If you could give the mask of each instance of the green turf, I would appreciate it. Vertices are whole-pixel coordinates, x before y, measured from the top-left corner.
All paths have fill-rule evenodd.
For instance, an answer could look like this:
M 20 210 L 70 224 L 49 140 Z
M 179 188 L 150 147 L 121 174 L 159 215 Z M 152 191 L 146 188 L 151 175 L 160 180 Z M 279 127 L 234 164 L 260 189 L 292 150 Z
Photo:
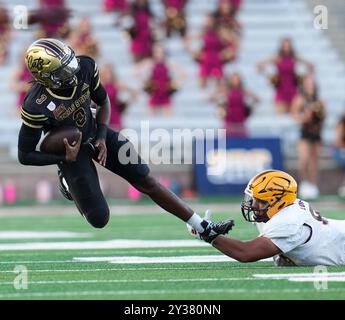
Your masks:
M 0 299 L 173 299 L 345 299 L 345 282 L 329 282 L 327 290 L 315 290 L 313 282 L 291 282 L 287 280 L 265 280 L 254 278 L 253 274 L 292 273 L 300 273 L 313 272 L 313 268 L 275 268 L 271 262 L 261 262 L 246 264 L 235 262 L 196 263 L 114 264 L 107 262 L 79 262 L 72 260 L 75 257 L 129 256 L 154 257 L 220 255 L 213 247 L 158 248 L 100 249 L 56 250 L 0 251 Z M 119 239 L 156 240 L 191 240 L 183 223 L 169 214 L 149 214 L 112 216 L 109 225 L 101 230 L 92 229 L 78 214 L 61 216 L 35 216 L 32 208 L 32 215 L 21 217 L 0 217 L 0 231 L 67 231 L 87 234 L 86 238 L 44 239 L 0 239 L 0 244 L 45 242 L 86 241 L 99 241 Z M 236 226 L 231 234 L 235 238 L 245 240 L 257 236 L 257 230 L 253 225 L 244 221 L 239 213 L 229 214 L 236 219 Z M 28 288 L 19 290 L 14 288 L 14 282 L 17 276 L 13 269 L 20 264 L 28 269 Z M 343 213 L 335 211 L 324 213 L 326 217 L 343 219 Z M 328 272 L 345 272 L 345 267 L 330 267 Z M 216 220 L 226 218 L 230 215 L 225 213 L 215 215 Z

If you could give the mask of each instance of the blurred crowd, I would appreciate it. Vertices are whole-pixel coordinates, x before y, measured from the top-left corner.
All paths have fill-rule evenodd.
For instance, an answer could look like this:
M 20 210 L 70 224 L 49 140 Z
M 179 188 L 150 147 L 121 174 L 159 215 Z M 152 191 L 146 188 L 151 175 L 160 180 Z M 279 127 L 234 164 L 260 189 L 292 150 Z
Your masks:
M 247 122 L 260 102 L 260 96 L 248 89 L 241 74 L 237 72 L 227 73 L 225 67 L 236 61 L 241 45 L 242 36 L 245 31 L 238 18 L 243 4 L 241 0 L 217 0 L 216 10 L 206 15 L 201 29 L 197 32 L 191 33 L 188 27 L 189 23 L 186 13 L 189 0 L 161 0 L 164 10 L 164 16 L 155 16 L 148 0 L 103 0 L 103 14 L 112 14 L 114 18 L 112 27 L 123 30 L 127 34 L 130 43 L 129 48 L 135 70 L 135 76 L 142 84 L 140 90 L 119 79 L 116 70 L 116 62 L 112 61 L 101 65 L 101 79 L 110 98 L 112 110 L 111 127 L 120 130 L 123 126 L 122 117 L 130 105 L 142 94 L 146 94 L 148 115 L 162 114 L 168 118 L 174 111 L 174 96 L 183 86 L 186 75 L 183 67 L 170 60 L 164 43 L 171 37 L 179 37 L 183 47 L 197 65 L 200 89 L 213 88 L 209 99 L 213 102 L 217 115 L 222 118 L 228 137 L 248 137 Z M 322 143 L 322 129 L 326 114 L 326 106 L 319 94 L 314 65 L 308 61 L 308 57 L 301 57 L 295 50 L 292 40 L 284 37 L 277 45 L 277 52 L 263 61 L 257 61 L 257 72 L 266 78 L 275 94 L 273 103 L 277 114 L 289 116 L 299 124 L 300 136 L 297 148 L 298 152 L 300 189 L 301 195 L 306 198 L 315 198 L 319 196 L 318 161 Z M 38 0 L 39 8 L 30 12 L 28 24 L 40 26 L 35 37 L 51 37 L 63 39 L 73 47 L 78 55 L 87 55 L 97 59 L 100 54 L 98 39 L 93 35 L 92 26 L 88 17 L 81 17 L 76 27 L 71 25 L 70 20 L 72 13 L 64 0 Z M 22 60 L 13 74 L 10 88 L 19 94 L 17 104 L 19 108 L 32 80 Z M 10 18 L 5 8 L 0 6 L 0 64 L 6 64 L 8 52 L 7 46 L 11 38 Z M 345 115 L 339 122 L 336 131 L 335 158 L 345 167 Z M 345 197 L 345 178 L 341 191 Z

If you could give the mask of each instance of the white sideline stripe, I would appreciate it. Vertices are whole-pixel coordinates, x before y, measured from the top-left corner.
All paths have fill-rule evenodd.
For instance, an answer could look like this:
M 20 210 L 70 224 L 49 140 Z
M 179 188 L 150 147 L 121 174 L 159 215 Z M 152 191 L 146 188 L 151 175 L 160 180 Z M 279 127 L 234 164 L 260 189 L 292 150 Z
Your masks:
M 201 255 L 197 256 L 178 256 L 156 257 L 150 257 L 128 256 L 124 256 L 102 257 L 74 257 L 73 260 L 83 262 L 109 262 L 113 264 L 136 264 L 159 263 L 196 263 L 201 262 L 205 263 L 214 262 L 236 262 L 236 260 L 228 257 L 224 255 Z M 272 261 L 272 259 L 265 259 L 264 261 Z
M 312 278 L 308 277 L 302 278 L 304 277 L 294 278 L 289 278 L 288 280 L 292 282 L 324 282 L 322 281 L 331 282 L 345 282 L 345 276 L 341 276 L 343 277 L 316 277 Z
M 283 279 L 296 278 L 294 279 L 301 278 L 310 278 L 308 279 L 323 278 L 321 279 L 336 277 L 345 277 L 345 272 L 322 273 L 319 272 L 317 273 L 299 273 L 269 274 L 253 274 L 253 277 L 257 278 L 266 279 Z
M 151 248 L 188 247 L 206 247 L 210 245 L 201 241 L 191 240 L 128 240 L 124 239 L 122 240 L 94 241 L 72 242 L 44 242 L 20 243 L 0 244 L 0 251 L 32 250 L 69 250 L 92 249 L 113 249 L 136 248 Z
M 317 272 L 319 273 L 298 273 L 276 274 L 254 274 L 253 277 L 258 279 L 267 280 L 280 280 L 284 279 L 293 282 L 320 282 L 324 281 L 331 282 L 345 282 L 345 272 L 323 273 Z
M 209 278 L 187 279 L 135 279 L 137 280 L 131 279 L 109 279 L 99 280 L 95 279 L 87 280 L 66 280 L 34 281 L 30 281 L 30 284 L 43 284 L 41 285 L 50 284 L 80 284 L 111 283 L 141 283 L 139 282 L 148 283 L 174 282 L 206 282 L 229 281 L 240 281 L 244 280 L 257 281 L 263 281 L 260 279 L 256 279 L 246 277 L 248 278 Z M 13 280 L 8 282 L 0 282 L 0 285 L 13 285 Z
M 33 261 L 35 260 L 25 261 L 19 261 L 15 260 L 13 261 L 0 261 L 0 265 L 3 264 L 9 264 L 13 265 L 24 264 L 48 264 L 65 263 L 73 263 L 73 261 L 71 260 L 41 260 Z
M 154 295 L 175 294 L 200 294 L 223 293 L 227 293 L 234 294 L 241 293 L 248 294 L 248 289 L 233 289 L 229 288 L 227 289 L 199 289 L 177 290 L 133 290 L 111 291 L 72 291 L 44 292 L 22 293 L 18 293 L 0 294 L 0 298 L 37 298 L 41 297 L 45 298 L 50 297 L 68 297 L 75 296 L 79 298 L 81 296 L 105 296 L 138 295 L 146 295 L 150 294 Z M 317 291 L 313 288 L 307 289 L 284 289 L 279 288 L 275 289 L 250 289 L 250 293 L 262 294 L 265 293 L 309 293 Z M 318 293 L 341 292 L 345 291 L 343 288 L 332 288 L 322 291 L 318 291 Z
M 74 232 L 56 231 L 49 231 L 51 232 L 43 231 L 0 231 L 0 239 L 39 239 L 60 238 L 82 238 L 89 237 L 93 234 L 89 233 L 78 233 Z
M 189 263 L 198 262 L 222 262 L 235 261 L 226 256 L 220 255 L 209 255 L 205 256 L 182 256 L 160 257 L 151 257 L 129 256 L 123 256 L 101 257 L 76 257 L 72 260 L 83 262 L 99 262 L 122 263 L 126 264 L 131 263 L 137 264 L 144 263 L 176 263 L 185 262 Z

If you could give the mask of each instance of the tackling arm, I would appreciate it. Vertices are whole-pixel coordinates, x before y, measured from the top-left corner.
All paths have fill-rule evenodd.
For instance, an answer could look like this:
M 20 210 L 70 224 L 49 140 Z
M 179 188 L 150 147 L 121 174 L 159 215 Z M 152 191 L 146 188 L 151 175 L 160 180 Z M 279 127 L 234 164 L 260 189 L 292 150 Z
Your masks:
M 271 240 L 267 238 L 262 236 L 250 241 L 241 241 L 230 238 L 220 235 L 212 242 L 212 246 L 214 247 L 226 255 L 237 260 L 241 262 L 253 262 L 257 261 L 261 259 L 269 258 L 281 253 L 281 251 Z

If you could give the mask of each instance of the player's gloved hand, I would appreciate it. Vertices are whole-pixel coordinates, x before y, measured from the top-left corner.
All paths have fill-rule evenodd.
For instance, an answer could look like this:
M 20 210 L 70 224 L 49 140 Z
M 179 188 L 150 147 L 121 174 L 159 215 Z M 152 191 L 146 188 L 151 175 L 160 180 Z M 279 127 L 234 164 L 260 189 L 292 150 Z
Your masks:
M 75 162 L 77 158 L 80 149 L 82 138 L 82 134 L 80 131 L 79 136 L 79 137 L 77 141 L 73 141 L 71 145 L 69 143 L 67 139 L 65 137 L 63 140 L 65 147 L 65 152 L 66 150 L 65 157 L 66 162 Z
M 204 221 L 200 224 L 204 227 L 204 231 L 201 233 L 197 232 L 194 228 L 187 224 L 187 228 L 190 234 L 195 237 L 201 240 L 203 240 L 209 243 L 213 243 L 212 242 L 217 236 L 226 234 L 231 230 L 234 225 L 234 220 L 230 220 L 221 221 L 217 223 L 213 223 L 211 220 L 211 216 L 212 214 L 210 210 L 205 211 Z
M 203 240 L 200 237 L 200 235 L 192 226 L 187 223 L 186 222 L 187 229 L 190 234 L 194 237 L 195 237 L 200 240 Z M 206 210 L 205 214 L 204 215 L 203 220 L 207 222 L 205 223 L 210 223 L 211 221 L 212 212 L 210 210 Z
M 99 153 L 97 158 L 99 163 L 103 166 L 107 165 L 106 164 L 107 154 L 107 149 L 105 139 L 101 138 L 100 138 L 96 140 L 95 145 L 94 145 L 97 150 L 98 148 Z

